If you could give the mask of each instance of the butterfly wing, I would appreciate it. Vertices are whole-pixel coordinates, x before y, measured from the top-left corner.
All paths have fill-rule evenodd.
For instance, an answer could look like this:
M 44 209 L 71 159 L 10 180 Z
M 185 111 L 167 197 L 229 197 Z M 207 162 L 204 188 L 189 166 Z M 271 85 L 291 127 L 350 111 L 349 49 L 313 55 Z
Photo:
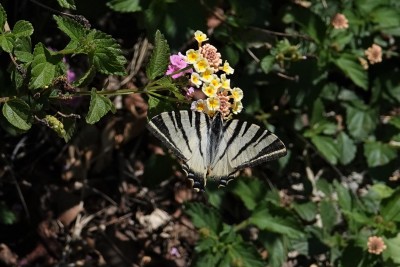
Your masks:
M 284 144 L 277 136 L 255 124 L 252 124 L 245 121 L 235 120 L 230 120 L 223 125 L 222 132 L 223 137 L 221 140 L 218 152 L 211 165 L 211 173 L 213 178 L 220 180 L 220 185 L 223 186 L 231 179 L 238 170 L 256 165 L 268 161 L 273 160 L 286 155 L 286 149 Z
M 154 117 L 149 121 L 148 128 L 154 135 L 164 143 L 166 147 L 170 149 L 176 156 L 184 162 L 182 166 L 187 174 L 188 178 L 192 181 L 194 189 L 198 191 L 203 190 L 206 182 L 205 178 L 207 171 L 206 156 L 207 144 L 207 140 L 210 124 L 210 118 L 201 112 L 181 111 L 164 112 Z

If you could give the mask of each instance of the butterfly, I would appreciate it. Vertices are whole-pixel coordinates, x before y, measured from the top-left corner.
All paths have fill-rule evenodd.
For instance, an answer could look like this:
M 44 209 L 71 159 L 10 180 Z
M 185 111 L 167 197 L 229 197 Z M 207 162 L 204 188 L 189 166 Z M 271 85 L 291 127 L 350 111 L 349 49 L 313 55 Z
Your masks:
M 277 136 L 257 125 L 244 121 L 235 119 L 224 121 L 221 113 L 217 113 L 213 118 L 204 113 L 185 110 L 178 111 L 164 112 L 152 118 L 149 122 L 147 128 L 171 150 L 173 154 L 183 162 L 182 166 L 195 191 L 204 191 L 207 179 L 214 179 L 219 181 L 219 186 L 226 186 L 228 182 L 234 178 L 238 170 L 249 167 L 284 156 L 287 152 L 284 144 Z

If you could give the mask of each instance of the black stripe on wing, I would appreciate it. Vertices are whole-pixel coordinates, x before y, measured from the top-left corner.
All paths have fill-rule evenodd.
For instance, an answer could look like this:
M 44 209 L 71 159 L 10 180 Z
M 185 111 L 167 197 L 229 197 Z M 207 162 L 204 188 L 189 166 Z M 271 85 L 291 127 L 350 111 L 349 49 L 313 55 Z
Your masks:
M 247 167 L 251 167 L 260 163 L 277 159 L 286 155 L 287 151 L 285 146 L 282 141 L 275 136 L 276 139 L 270 144 L 263 149 L 255 156 L 244 164 L 240 165 L 238 169 L 242 169 Z
M 146 126 L 158 139 L 162 141 L 165 146 L 169 149 L 179 158 L 183 160 L 188 160 L 183 154 L 183 152 L 179 149 L 174 141 L 173 137 L 171 137 L 171 128 L 170 130 L 166 123 L 166 117 L 172 125 L 171 126 L 175 127 L 175 123 L 173 118 L 175 112 L 164 112 L 152 118 Z M 182 129 L 174 128 L 178 131 L 182 131 Z

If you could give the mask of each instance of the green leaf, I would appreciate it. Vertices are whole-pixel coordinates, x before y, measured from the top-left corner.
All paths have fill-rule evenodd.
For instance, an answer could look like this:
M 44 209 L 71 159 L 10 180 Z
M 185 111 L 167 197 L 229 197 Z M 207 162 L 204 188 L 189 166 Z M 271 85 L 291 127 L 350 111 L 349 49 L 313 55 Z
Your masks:
M 21 62 L 28 63 L 32 61 L 33 59 L 32 50 L 31 41 L 30 37 L 22 37 L 24 38 L 19 38 L 17 39 L 15 44 L 14 53 L 16 57 L 16 60 Z
M 301 219 L 309 222 L 315 219 L 317 212 L 317 205 L 313 202 L 309 202 L 300 204 L 294 202 L 293 207 L 296 212 L 301 218 Z
M 11 99 L 4 104 L 2 108 L 2 112 L 4 116 L 8 121 L 11 124 L 17 128 L 25 131 L 30 129 L 32 125 L 31 121 L 31 117 L 32 117 L 29 105 L 27 103 L 20 99 Z
M 6 12 L 1 4 L 0 5 L 0 33 L 3 33 L 4 31 L 4 27 L 5 23 L 7 20 L 7 16 Z
M 383 183 L 376 183 L 371 186 L 369 190 L 369 194 L 371 194 L 376 199 L 382 200 L 383 199 L 390 197 L 394 192 L 394 190 L 388 186 Z
M 17 218 L 13 212 L 8 208 L 4 202 L 0 202 L 0 223 L 5 224 L 11 224 L 15 223 Z
M 398 190 L 388 198 L 384 199 L 381 204 L 380 213 L 385 220 L 387 221 L 391 221 L 400 222 L 400 191 Z
M 274 233 L 283 234 L 293 238 L 300 237 L 304 235 L 297 227 L 293 221 L 289 218 L 285 218 L 275 217 L 269 214 L 269 209 L 265 206 L 254 211 L 249 220 L 250 223 L 255 225 L 262 230 L 266 230 Z
M 124 13 L 129 12 L 137 12 L 142 10 L 142 9 L 140 5 L 140 1 L 138 0 L 112 0 L 108 2 L 107 3 L 106 5 L 115 11 Z
M 394 116 L 390 118 L 389 123 L 390 124 L 394 126 L 399 129 L 400 129 L 400 116 Z
M 366 70 L 364 70 L 357 57 L 349 54 L 341 54 L 341 57 L 336 59 L 334 62 L 345 74 L 347 76 L 358 86 L 366 90 L 368 89 L 368 79 Z
M 8 53 L 11 53 L 14 46 L 15 39 L 13 34 L 11 32 L 7 32 L 0 35 L 0 45 L 1 49 Z
M 314 125 L 326 119 L 324 115 L 325 113 L 325 108 L 323 103 L 321 99 L 319 98 L 317 98 L 314 102 L 312 111 L 310 124 L 313 125 Z
M 92 30 L 88 36 L 89 43 L 90 43 L 89 47 L 95 48 L 89 52 L 89 58 L 91 62 L 96 68 L 100 72 L 104 74 L 124 75 L 126 74 L 124 66 L 126 64 L 126 60 L 122 53 L 120 46 L 111 36 L 104 33 L 96 30 Z
M 15 36 L 16 37 L 28 37 L 33 34 L 34 29 L 31 23 L 27 21 L 23 20 L 18 20 L 20 21 L 17 21 L 13 28 L 12 32 Z
M 166 100 L 155 97 L 149 94 L 149 98 L 148 103 L 149 106 L 148 117 L 152 117 L 162 112 L 166 111 L 173 110 L 173 105 L 172 107 L 171 102 L 169 102 Z
M 70 40 L 78 41 L 86 36 L 86 30 L 84 26 L 72 19 L 67 17 L 63 17 L 54 15 L 53 18 L 56 22 L 59 29 L 63 32 L 69 37 L 72 39 Z
M 221 229 L 222 225 L 221 224 L 221 219 L 219 215 L 215 209 L 213 208 L 208 207 L 203 204 L 199 203 L 188 203 L 185 208 L 185 212 L 191 217 L 193 225 L 198 228 L 205 228 L 210 230 L 215 234 L 219 233 Z
M 270 233 L 265 231 L 261 231 L 259 234 L 259 239 L 268 252 L 268 260 L 269 266 L 274 267 L 279 267 L 284 266 L 284 263 L 286 260 L 288 253 L 287 244 L 286 246 L 287 240 L 285 237 L 277 234 Z
M 114 114 L 116 111 L 114 105 L 108 97 L 98 94 L 99 93 L 95 90 L 97 89 L 92 89 L 91 94 L 91 99 L 88 113 L 86 117 L 86 122 L 90 124 L 93 124 L 97 122 L 111 110 Z
M 260 267 L 264 267 L 265 265 L 264 261 L 262 260 L 260 255 L 254 245 L 242 242 L 236 242 L 228 247 L 228 251 L 226 257 L 229 257 L 229 264 L 228 266 L 243 266 Z M 221 266 L 225 266 L 227 265 L 218 265 Z
M 375 128 L 377 123 L 378 116 L 376 110 L 372 108 L 364 110 L 357 108 L 355 108 L 349 105 L 346 109 L 346 122 L 349 132 L 355 139 L 359 140 L 363 140 L 369 136 Z
M 338 216 L 336 212 L 335 206 L 332 201 L 324 199 L 319 204 L 319 209 L 324 232 L 325 230 L 328 234 L 332 230 L 337 221 L 337 216 Z
M 343 165 L 347 165 L 348 164 L 354 159 L 356 154 L 357 148 L 354 143 L 354 142 L 346 133 L 342 131 L 337 137 L 337 146 L 339 153 L 339 160 Z
M 334 139 L 330 137 L 316 135 L 311 137 L 311 140 L 318 150 L 327 160 L 333 164 L 336 164 L 339 157 L 340 156 L 338 148 L 334 141 Z
M 375 167 L 384 165 L 388 163 L 397 157 L 397 153 L 396 149 L 387 144 L 383 143 L 379 141 L 375 141 L 371 142 L 366 142 L 364 145 L 364 156 L 366 157 L 367 161 L 369 167 Z
M 76 10 L 76 6 L 74 0 L 57 0 L 58 4 L 62 7 L 68 9 Z
M 261 68 L 265 73 L 269 73 L 272 69 L 273 65 L 275 61 L 275 57 L 271 55 L 268 55 L 263 58 L 260 63 Z
M 334 182 L 334 186 L 336 190 L 337 193 L 339 206 L 341 207 L 343 211 L 347 211 L 351 212 L 352 208 L 352 198 L 350 193 L 349 190 L 335 180 Z
M 396 237 L 388 239 L 389 238 L 385 238 L 385 243 L 387 248 L 384 252 L 383 250 L 383 257 L 386 259 L 391 259 L 394 263 L 399 264 L 400 264 L 400 252 L 399 254 L 400 248 L 400 232 Z
M 310 10 L 312 9 L 302 7 L 298 5 L 290 5 L 288 9 L 286 14 L 283 19 L 285 23 L 295 23 L 299 24 L 304 32 L 309 35 L 312 39 L 318 43 L 322 43 L 326 35 L 326 24 L 322 21 L 321 17 Z
M 264 192 L 262 184 L 259 180 L 255 179 L 240 179 L 234 184 L 234 188 L 232 190 L 233 193 L 241 199 L 248 210 L 254 210 L 257 205 L 264 195 L 265 195 Z
M 29 85 L 30 88 L 33 89 L 43 88 L 51 84 L 55 76 L 56 72 L 56 65 L 62 62 L 62 55 L 53 55 L 42 43 L 38 43 L 35 47 L 33 54 L 34 58 L 33 59 L 32 66 L 31 79 Z
M 395 8 L 386 7 L 382 7 L 376 9 L 371 12 L 372 21 L 378 24 L 380 28 L 384 29 L 394 27 L 398 27 L 400 24 L 400 15 L 399 11 Z
M 155 40 L 154 49 L 151 56 L 150 60 L 147 66 L 146 71 L 147 76 L 150 80 L 154 80 L 156 77 L 164 75 L 167 69 L 169 62 L 170 53 L 170 49 L 168 44 L 164 37 L 160 32 L 161 31 L 157 31 L 155 35 Z

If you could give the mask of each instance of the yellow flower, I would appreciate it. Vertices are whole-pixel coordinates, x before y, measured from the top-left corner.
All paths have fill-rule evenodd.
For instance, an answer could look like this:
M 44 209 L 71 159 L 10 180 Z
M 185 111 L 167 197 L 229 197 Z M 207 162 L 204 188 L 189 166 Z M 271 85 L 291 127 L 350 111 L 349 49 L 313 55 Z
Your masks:
M 208 108 L 208 110 L 213 112 L 217 111 L 220 107 L 220 101 L 218 97 L 211 97 L 206 100 L 207 110 Z
M 194 35 L 195 35 L 195 38 L 199 44 L 200 46 L 201 44 L 201 43 L 208 40 L 207 35 L 202 32 L 198 30 L 197 30 Z
M 191 75 L 191 82 L 197 87 L 199 87 L 202 83 L 201 78 L 200 80 L 200 75 L 198 73 L 194 72 Z
M 231 67 L 230 66 L 228 62 L 226 60 L 222 68 L 222 70 L 227 74 L 232 74 L 234 73 L 234 69 Z
M 232 112 L 235 114 L 237 114 L 241 112 L 243 108 L 242 102 L 240 101 L 236 102 L 235 102 L 232 107 Z
M 202 90 L 207 97 L 211 97 L 215 96 L 217 92 L 217 88 L 210 84 L 204 84 L 202 88 Z
M 212 80 L 211 78 L 210 84 L 214 86 L 216 88 L 217 88 L 221 87 L 221 83 L 219 77 L 215 74 L 213 75 L 212 76 Z
M 209 65 L 206 59 L 202 58 L 200 59 L 194 63 L 194 67 L 196 71 L 196 72 L 201 73 L 205 71 L 206 71 L 206 70 L 209 66 Z
M 210 83 L 212 81 L 213 77 L 213 69 L 212 69 L 208 67 L 204 72 L 202 72 L 200 76 L 201 76 L 201 80 L 207 83 Z
M 190 49 L 186 51 L 186 58 L 185 58 L 187 63 L 192 64 L 193 64 L 200 59 L 200 53 L 197 51 L 193 49 Z
M 228 79 L 226 78 L 226 74 L 222 74 L 220 77 L 222 85 L 221 84 L 222 88 L 226 89 L 230 89 L 230 79 Z
M 199 100 L 192 102 L 191 109 L 192 111 L 203 112 L 205 110 L 206 106 L 206 104 L 204 100 L 203 99 L 199 99 Z
M 234 100 L 234 102 L 238 102 L 242 100 L 243 98 L 243 91 L 239 88 L 238 87 L 234 87 L 231 91 L 232 97 Z

